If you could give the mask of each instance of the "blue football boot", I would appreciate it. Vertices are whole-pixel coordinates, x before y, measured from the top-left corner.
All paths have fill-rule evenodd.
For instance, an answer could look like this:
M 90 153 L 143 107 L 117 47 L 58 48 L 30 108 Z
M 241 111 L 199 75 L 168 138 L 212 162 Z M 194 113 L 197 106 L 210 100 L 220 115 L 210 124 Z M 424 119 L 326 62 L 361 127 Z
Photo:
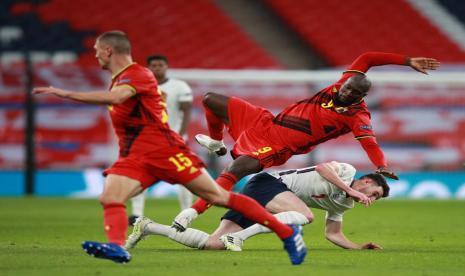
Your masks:
M 289 238 L 283 239 L 284 245 L 284 249 L 287 251 L 292 264 L 297 265 L 301 264 L 304 260 L 307 253 L 307 249 L 303 239 L 303 231 L 301 226 L 296 225 L 288 225 L 293 228 L 293 233 Z
M 122 247 L 114 243 L 103 243 L 90 241 L 86 241 L 82 243 L 82 247 L 86 252 L 88 254 L 97 258 L 109 259 L 117 263 L 128 263 L 131 259 L 131 255 Z

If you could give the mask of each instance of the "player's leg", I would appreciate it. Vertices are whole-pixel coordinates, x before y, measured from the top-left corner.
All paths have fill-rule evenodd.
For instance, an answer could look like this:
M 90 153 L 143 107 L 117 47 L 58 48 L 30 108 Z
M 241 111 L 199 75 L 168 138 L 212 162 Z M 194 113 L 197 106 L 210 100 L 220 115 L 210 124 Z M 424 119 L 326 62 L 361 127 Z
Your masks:
M 223 142 L 223 132 L 225 124 L 229 124 L 228 107 L 229 97 L 211 92 L 209 92 L 204 95 L 202 102 L 205 110 L 205 114 L 207 122 L 207 126 L 209 131 L 209 136 L 201 134 L 195 136 L 196 141 L 201 145 L 207 148 L 210 152 L 215 153 L 220 156 L 225 155 L 227 152 L 226 148 Z
M 225 124 L 229 124 L 228 108 L 228 104 L 230 99 L 230 97 L 212 92 L 207 92 L 203 97 L 202 102 L 206 110 L 209 109 L 207 110 L 218 119 L 222 121 Z
M 149 235 L 158 235 L 167 237 L 174 241 L 189 247 L 194 248 L 202 249 L 209 238 L 209 234 L 199 230 L 191 228 L 187 228 L 184 232 L 179 232 L 170 226 L 158 223 L 146 217 L 141 217 L 136 220 L 134 226 L 133 231 L 126 241 L 124 248 L 128 249 L 133 249 L 141 240 L 146 238 Z
M 312 219 L 312 215 L 307 206 L 298 198 L 293 194 L 283 182 L 267 173 L 260 173 L 251 178 L 241 192 L 242 193 L 254 199 L 262 205 L 266 207 L 269 212 L 278 213 L 274 215 L 281 223 L 290 224 L 303 225 L 308 223 Z M 240 234 L 230 233 L 221 237 L 222 241 L 229 250 L 236 251 L 241 251 L 243 241 L 251 236 L 261 233 L 268 233 L 270 230 L 264 226 L 254 223 L 235 211 L 230 210 L 221 218 L 224 220 L 229 220 L 234 222 L 244 229 L 238 232 Z
M 217 185 L 203 168 L 203 173 L 187 184 L 186 187 L 195 194 L 205 199 L 213 205 L 229 208 L 240 213 L 252 221 L 265 225 L 276 233 L 283 241 L 293 264 L 299 264 L 303 261 L 306 254 L 306 248 L 302 238 L 301 229 L 296 226 L 289 226 L 280 222 L 262 206 L 254 200 L 246 196 L 229 192 Z
M 183 210 L 189 208 L 192 204 L 193 198 L 193 194 L 187 189 L 183 186 L 182 185 L 178 185 L 178 199 L 180 206 L 181 210 Z
M 293 193 L 288 191 L 278 194 L 271 201 L 266 204 L 266 209 L 272 213 L 275 213 L 277 218 L 282 222 L 287 224 L 291 224 L 304 225 L 312 222 L 314 217 L 313 213 L 310 210 L 305 203 L 301 200 Z M 255 224 L 242 230 L 238 232 L 231 234 L 233 238 L 237 238 L 243 241 L 255 235 L 262 233 L 269 233 L 270 231 L 268 228 L 258 224 Z
M 124 250 L 122 246 L 125 240 L 126 233 L 128 226 L 127 216 L 125 206 L 126 201 L 130 198 L 140 193 L 143 189 L 141 183 L 137 180 L 125 176 L 113 174 L 109 174 L 106 179 L 104 190 L 98 199 L 104 208 L 104 227 L 109 243 L 103 243 L 87 241 L 82 244 L 83 249 L 90 255 L 93 256 L 112 260 L 116 262 L 128 262 L 131 258 L 128 252 Z
M 227 153 L 226 149 L 222 141 L 224 125 L 228 125 L 228 131 L 231 136 L 236 142 L 244 132 L 257 126 L 262 126 L 265 121 L 270 122 L 274 117 L 272 113 L 265 109 L 251 104 L 239 98 L 233 97 L 230 98 L 226 96 L 213 93 L 211 92 L 206 94 L 203 101 L 204 103 L 206 115 L 210 136 L 199 134 L 195 136 L 195 138 L 199 144 L 207 148 L 210 152 L 214 152 L 221 156 Z
M 123 245 L 128 227 L 125 204 L 128 199 L 140 193 L 143 189 L 141 183 L 137 180 L 125 176 L 113 174 L 109 174 L 106 179 L 105 187 L 99 198 L 99 200 L 104 209 L 104 219 L 105 229 L 109 242 L 115 243 L 119 245 Z
M 245 176 L 255 173 L 260 172 L 262 168 L 260 162 L 256 159 L 244 155 L 237 158 L 231 163 L 228 166 L 216 179 L 216 183 L 226 190 L 231 190 L 237 181 L 238 181 Z M 182 211 L 174 218 L 173 225 L 174 226 L 178 225 L 185 229 L 198 215 L 206 211 L 211 205 L 204 198 L 199 198 L 191 207 Z
M 144 191 L 137 195 L 131 198 L 132 212 L 131 216 L 129 217 L 129 221 L 128 221 L 130 225 L 133 225 L 138 217 L 142 217 L 144 215 L 145 201 L 145 191 Z

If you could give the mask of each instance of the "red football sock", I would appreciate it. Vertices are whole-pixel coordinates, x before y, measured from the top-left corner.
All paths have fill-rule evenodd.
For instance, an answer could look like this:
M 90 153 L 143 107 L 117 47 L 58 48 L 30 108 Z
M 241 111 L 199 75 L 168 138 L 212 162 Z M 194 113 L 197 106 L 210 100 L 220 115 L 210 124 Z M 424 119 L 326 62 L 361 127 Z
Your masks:
M 121 246 L 125 243 L 126 233 L 128 226 L 128 221 L 126 212 L 125 205 L 121 203 L 112 203 L 103 205 L 104 211 L 104 227 L 109 242 L 115 243 Z
M 206 118 L 210 137 L 215 140 L 223 140 L 223 134 L 224 124 L 222 120 L 211 111 L 208 107 L 204 105 Z
M 220 186 L 229 191 L 230 191 L 238 180 L 233 174 L 229 173 L 222 173 L 216 180 L 216 181 Z M 211 204 L 200 198 L 190 207 L 194 209 L 200 214 L 207 210 L 207 209 L 211 207 Z
M 241 194 L 237 194 L 231 192 L 229 198 L 227 205 L 227 207 L 231 209 L 240 213 L 247 218 L 255 222 L 265 226 L 269 228 L 273 231 L 282 239 L 292 236 L 293 231 L 291 227 L 278 221 L 278 220 L 256 201 L 249 197 Z

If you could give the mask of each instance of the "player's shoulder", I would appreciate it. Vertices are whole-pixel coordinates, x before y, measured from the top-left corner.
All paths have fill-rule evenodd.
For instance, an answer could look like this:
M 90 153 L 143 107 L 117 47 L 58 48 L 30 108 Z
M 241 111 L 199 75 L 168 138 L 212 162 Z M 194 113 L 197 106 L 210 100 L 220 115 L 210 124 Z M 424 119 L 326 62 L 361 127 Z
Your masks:
M 186 84 L 188 83 L 183 80 L 175 78 L 170 78 L 169 77 L 168 82 L 172 82 L 171 83 L 175 84 L 188 85 Z
M 154 78 L 154 77 L 150 70 L 147 68 L 136 63 L 134 63 L 125 70 L 121 75 L 124 76 L 128 76 L 128 75 L 140 77 L 145 77 Z
M 176 87 L 183 90 L 191 90 L 190 87 L 186 81 L 174 78 L 170 78 L 168 81 L 168 83 L 174 87 Z
M 330 163 L 337 168 L 338 171 L 340 175 L 345 174 L 355 175 L 356 171 L 355 167 L 352 165 L 348 163 L 333 161 L 330 162 Z
M 137 63 L 135 63 L 129 67 L 127 71 L 128 72 L 140 74 L 146 75 L 150 75 L 153 76 L 152 72 L 146 67 L 141 65 Z

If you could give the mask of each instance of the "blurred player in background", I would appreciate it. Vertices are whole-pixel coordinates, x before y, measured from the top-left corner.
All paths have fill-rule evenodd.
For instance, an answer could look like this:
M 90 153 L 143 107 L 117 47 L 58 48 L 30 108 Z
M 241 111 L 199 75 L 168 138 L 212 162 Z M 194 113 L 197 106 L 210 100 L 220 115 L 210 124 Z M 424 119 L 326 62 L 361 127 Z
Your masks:
M 325 237 L 337 246 L 347 249 L 382 249 L 379 245 L 371 242 L 360 244 L 352 242 L 342 232 L 342 222 L 344 213 L 353 208 L 355 199 L 347 192 L 350 188 L 363 193 L 373 201 L 389 195 L 389 187 L 381 174 L 367 174 L 354 181 L 356 171 L 354 167 L 347 163 L 330 162 L 307 168 L 258 174 L 251 178 L 241 192 L 255 199 L 277 217 L 281 222 L 303 225 L 313 222 L 314 216 L 308 207 L 326 210 L 326 222 Z M 229 211 L 223 216 L 219 227 L 210 235 L 200 230 L 189 228 L 182 232 L 175 231 L 172 227 L 156 223 L 145 217 L 137 220 L 132 234 L 128 237 L 125 247 L 130 250 L 142 239 L 149 235 L 162 235 L 187 246 L 200 249 L 212 249 L 216 250 L 227 249 L 234 251 L 242 251 L 243 242 L 250 237 L 262 233 L 270 233 L 268 228 L 255 224 L 234 211 Z
M 99 198 L 104 210 L 104 227 L 109 243 L 104 243 L 89 241 L 83 242 L 82 247 L 91 256 L 107 259 L 120 263 L 130 262 L 131 256 L 122 246 L 125 240 L 128 222 L 125 206 L 126 201 L 160 180 L 182 184 L 196 195 L 215 205 L 226 207 L 238 211 L 247 217 L 272 229 L 281 238 L 293 265 L 302 263 L 306 254 L 306 248 L 302 236 L 301 226 L 283 224 L 253 199 L 246 196 L 226 191 L 216 184 L 204 168 L 204 164 L 186 145 L 180 136 L 168 127 L 165 105 L 155 78 L 150 70 L 133 62 L 130 42 L 126 34 L 120 31 L 111 31 L 102 34 L 98 37 L 94 46 L 97 60 L 102 68 L 112 72 L 112 82 L 110 91 L 97 91 L 87 92 L 69 91 L 52 87 L 37 87 L 32 92 L 36 94 L 47 94 L 86 103 L 108 105 L 112 123 L 119 140 L 119 159 L 108 169 L 103 172 L 106 177 L 104 190 Z
M 372 66 L 376 66 L 392 64 L 409 66 L 418 71 L 427 74 L 427 70 L 434 70 L 439 66 L 439 62 L 434 59 L 421 57 L 411 58 L 398 54 L 375 52 L 369 52 L 361 55 L 352 63 L 337 82 L 325 88 L 310 98 L 298 102 L 287 107 L 279 114 L 275 116 L 267 110 L 253 105 L 239 98 L 226 96 L 210 92 L 205 95 L 203 100 L 209 132 L 209 136 L 200 134 L 195 137 L 197 141 L 211 152 L 223 155 L 227 152 L 223 142 L 223 130 L 226 125 L 231 136 L 235 142 L 231 154 L 234 159 L 225 169 L 217 179 L 217 183 L 228 190 L 232 189 L 236 182 L 246 175 L 259 172 L 265 168 L 281 165 L 294 155 L 307 153 L 313 150 L 317 145 L 329 140 L 351 132 L 360 143 L 379 173 L 394 179 L 398 179 L 397 175 L 388 169 L 384 155 L 376 140 L 372 127 L 370 113 L 364 99 L 368 94 L 371 84 L 365 74 Z M 204 200 L 198 200 L 192 207 L 181 212 L 174 220 L 173 225 L 181 231 L 187 227 L 195 218 L 210 206 Z M 360 201 L 365 202 L 366 198 L 361 197 Z
M 160 55 L 155 55 L 147 57 L 147 66 L 154 75 L 158 82 L 158 86 L 166 95 L 166 100 L 168 117 L 168 121 L 170 128 L 179 134 L 187 144 L 188 138 L 187 133 L 187 129 L 190 122 L 193 97 L 192 90 L 187 83 L 181 80 L 173 78 L 168 78 L 167 73 L 169 65 L 167 57 Z M 129 218 L 129 224 L 133 224 L 138 217 L 143 215 L 144 211 L 145 191 L 139 195 L 131 199 L 132 203 L 132 214 Z M 191 207 L 193 197 L 192 193 L 183 186 L 178 184 L 178 198 L 181 210 Z

